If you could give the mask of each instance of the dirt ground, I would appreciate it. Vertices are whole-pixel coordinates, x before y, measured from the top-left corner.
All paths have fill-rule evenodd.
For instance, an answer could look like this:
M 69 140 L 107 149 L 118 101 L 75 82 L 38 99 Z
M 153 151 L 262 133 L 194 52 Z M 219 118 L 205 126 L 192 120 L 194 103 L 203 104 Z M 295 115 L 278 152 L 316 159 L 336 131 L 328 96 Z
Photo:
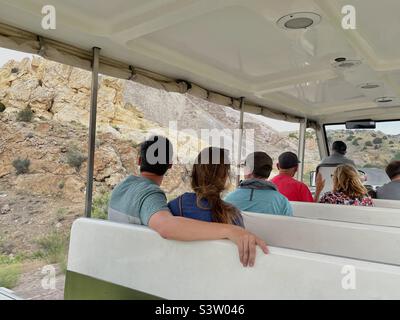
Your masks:
M 46 266 L 42 263 L 34 262 L 35 263 L 25 264 L 23 268 L 23 273 L 20 278 L 16 287 L 12 289 L 17 296 L 25 300 L 63 300 L 64 294 L 64 288 L 65 276 L 61 271 L 59 265 L 52 265 Z M 54 287 L 48 280 L 49 274 L 49 270 L 55 270 Z
M 81 205 L 72 204 L 68 201 L 57 198 L 53 196 L 33 196 L 28 192 L 12 189 L 6 177 L 0 180 L 0 251 L 1 255 L 16 256 L 23 254 L 29 256 L 38 250 L 37 240 L 55 230 L 69 233 L 72 222 L 77 218 L 82 215 L 83 209 Z M 38 260 L 22 262 L 22 271 L 16 287 L 12 288 L 16 295 L 23 299 L 34 300 L 62 300 L 63 296 L 65 275 L 61 271 L 59 265 L 52 265 L 55 269 L 55 288 L 43 286 L 42 282 L 46 280 L 50 267 L 45 268 L 46 262 Z
M 1 253 L 7 255 L 11 254 L 15 255 L 23 253 L 27 254 L 32 253 L 37 249 L 37 240 L 55 230 L 60 231 L 69 232 L 72 222 L 83 214 L 83 205 L 79 204 L 74 204 L 69 201 L 58 198 L 53 195 L 44 196 L 32 195 L 28 192 L 13 189 L 7 178 L 1 178 L 0 183 L 0 248 Z

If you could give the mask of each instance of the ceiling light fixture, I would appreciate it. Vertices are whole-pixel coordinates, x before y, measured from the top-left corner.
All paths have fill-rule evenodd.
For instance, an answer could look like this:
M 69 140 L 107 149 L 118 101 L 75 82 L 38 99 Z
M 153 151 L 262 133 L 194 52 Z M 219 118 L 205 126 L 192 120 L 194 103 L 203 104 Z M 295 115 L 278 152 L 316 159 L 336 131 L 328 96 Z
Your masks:
M 361 64 L 361 60 L 348 60 L 345 58 L 337 58 L 333 64 L 332 64 L 334 68 L 341 69 L 350 69 L 358 66 Z
M 285 29 L 295 30 L 302 29 L 306 29 L 317 24 L 321 21 L 321 16 L 318 14 L 311 12 L 296 12 L 298 13 L 294 13 L 286 15 L 282 17 L 277 21 L 277 25 L 282 28 Z
M 380 97 L 374 100 L 376 101 L 374 102 L 379 103 L 388 103 L 392 102 L 397 98 L 391 97 Z
M 365 84 L 361 84 L 358 86 L 360 89 L 364 89 L 366 90 L 375 89 L 381 87 L 381 85 L 377 83 L 363 83 Z

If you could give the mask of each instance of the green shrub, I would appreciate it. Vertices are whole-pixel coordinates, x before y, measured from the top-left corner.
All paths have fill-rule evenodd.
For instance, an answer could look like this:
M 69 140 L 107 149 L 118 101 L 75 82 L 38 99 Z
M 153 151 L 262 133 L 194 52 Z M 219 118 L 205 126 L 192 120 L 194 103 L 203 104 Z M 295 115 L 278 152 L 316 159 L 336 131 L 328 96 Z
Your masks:
M 383 139 L 382 138 L 378 138 L 378 137 L 374 139 L 373 138 L 373 143 L 377 145 L 378 144 L 382 144 L 383 143 Z
M 98 196 L 93 199 L 92 210 L 92 214 L 91 212 L 92 218 L 93 218 L 106 220 L 108 216 L 108 206 L 111 194 L 110 192 L 103 192 Z
M 121 132 L 121 129 L 116 125 L 112 125 L 112 126 L 116 131 Z
M 52 264 L 57 263 L 64 264 L 66 259 L 68 250 L 69 239 L 68 235 L 58 231 L 54 231 L 49 234 L 37 240 L 37 243 L 39 247 L 39 251 L 35 253 L 35 257 L 43 259 Z
M 18 158 L 13 161 L 12 164 L 16 170 L 16 175 L 25 174 L 29 172 L 30 160 L 28 159 L 22 159 Z
M 370 141 L 366 141 L 368 142 L 365 142 L 365 146 L 368 147 L 372 147 L 373 145 L 374 144 Z
M 400 160 L 400 152 L 399 152 L 397 153 L 396 153 L 393 160 Z
M 6 108 L 4 104 L 0 102 L 0 113 L 5 111 Z
M 352 145 L 357 146 L 359 146 L 358 140 L 356 138 L 354 141 L 353 139 Z
M 96 137 L 95 146 L 96 149 L 101 148 L 99 147 L 103 145 L 103 141 L 101 139 L 97 138 Z
M 28 107 L 22 110 L 17 113 L 17 121 L 22 122 L 31 122 L 33 118 L 33 111 Z
M 63 219 L 64 221 L 67 214 L 67 210 L 64 208 L 59 208 L 56 213 L 56 220 L 59 222 L 63 221 Z
M 4 287 L 9 289 L 13 289 L 17 284 L 21 274 L 21 266 L 18 264 L 4 265 L 6 264 L 0 264 L 0 287 Z
M 389 141 L 389 145 L 393 145 L 394 143 L 394 141 Z
M 82 163 L 86 160 L 86 156 L 80 151 L 76 148 L 75 147 L 68 149 L 66 153 L 66 158 L 67 162 L 70 166 L 74 168 L 78 171 L 80 170 Z
M 355 136 L 348 136 L 346 139 L 346 141 L 352 141 L 354 137 Z
M 382 166 L 378 164 L 368 163 L 364 165 L 363 168 L 379 168 Z

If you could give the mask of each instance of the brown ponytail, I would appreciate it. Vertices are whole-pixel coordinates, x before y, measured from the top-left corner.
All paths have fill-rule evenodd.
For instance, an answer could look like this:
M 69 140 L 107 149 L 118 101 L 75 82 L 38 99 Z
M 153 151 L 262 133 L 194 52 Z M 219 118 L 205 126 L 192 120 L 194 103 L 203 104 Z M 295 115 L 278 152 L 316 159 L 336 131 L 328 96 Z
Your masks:
M 225 189 L 227 180 L 230 173 L 230 168 L 228 151 L 224 149 L 212 147 L 209 147 L 202 150 L 198 156 L 192 170 L 191 183 L 192 188 L 197 196 L 197 206 L 201 208 L 201 200 L 206 199 L 210 207 L 205 209 L 211 209 L 213 222 L 232 224 L 237 223 L 240 219 L 240 211 L 233 206 L 225 202 L 221 198 L 221 194 Z

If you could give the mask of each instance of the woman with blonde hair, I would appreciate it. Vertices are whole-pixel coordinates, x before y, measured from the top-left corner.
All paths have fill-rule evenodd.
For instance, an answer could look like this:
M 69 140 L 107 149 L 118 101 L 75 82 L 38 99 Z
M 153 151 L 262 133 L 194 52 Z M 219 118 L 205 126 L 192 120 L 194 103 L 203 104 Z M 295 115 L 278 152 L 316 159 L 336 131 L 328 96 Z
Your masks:
M 191 186 L 194 192 L 188 192 L 183 194 L 170 202 L 168 206 L 173 215 L 210 222 L 215 222 L 243 226 L 243 220 L 239 210 L 232 205 L 222 200 L 221 193 L 226 189 L 228 179 L 230 175 L 230 164 L 228 150 L 214 147 L 209 147 L 202 150 L 198 156 L 193 167 L 191 177 Z
M 340 165 L 335 169 L 333 176 L 333 190 L 324 194 L 319 202 L 324 203 L 342 205 L 365 206 L 373 206 L 372 198 L 368 195 L 368 191 L 364 185 L 363 185 L 358 172 L 353 166 L 349 165 Z

